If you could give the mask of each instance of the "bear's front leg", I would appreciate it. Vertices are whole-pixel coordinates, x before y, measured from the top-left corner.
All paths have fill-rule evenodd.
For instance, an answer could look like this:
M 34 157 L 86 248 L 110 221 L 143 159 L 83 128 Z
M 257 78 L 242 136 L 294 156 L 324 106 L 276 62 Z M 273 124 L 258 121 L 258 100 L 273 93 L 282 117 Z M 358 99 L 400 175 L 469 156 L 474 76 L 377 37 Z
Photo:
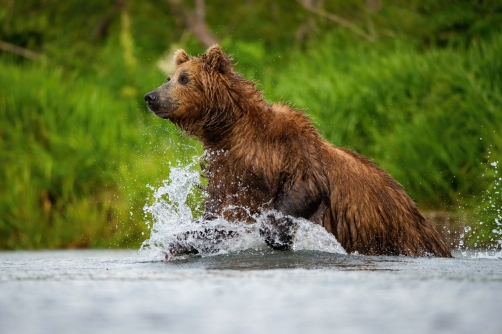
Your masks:
M 188 231 L 177 235 L 175 241 L 170 243 L 166 252 L 165 253 L 165 259 L 168 260 L 176 256 L 195 254 L 198 254 L 199 252 L 190 241 L 194 241 L 193 240 L 194 231 Z
M 288 250 L 292 249 L 293 244 L 293 240 L 296 232 L 296 225 L 292 217 L 288 216 L 284 216 L 279 218 L 275 217 L 282 214 L 275 212 L 269 214 L 264 220 L 259 228 L 260 236 L 262 236 L 267 245 L 274 249 L 279 250 Z
M 274 204 L 274 211 L 270 212 L 262 222 L 259 230 L 261 235 L 267 244 L 274 249 L 281 250 L 292 250 L 294 238 L 298 227 L 295 218 L 302 218 L 309 219 L 316 211 L 321 203 L 321 196 L 318 194 L 313 194 L 304 190 L 303 184 L 299 183 L 286 192 L 281 193 L 277 198 Z
M 228 239 L 238 237 L 238 232 L 214 228 L 205 228 L 204 230 L 188 231 L 176 235 L 176 240 L 169 244 L 165 257 L 167 261 L 173 257 L 184 255 L 192 255 L 202 253 L 216 253 L 221 250 L 221 246 L 222 242 Z

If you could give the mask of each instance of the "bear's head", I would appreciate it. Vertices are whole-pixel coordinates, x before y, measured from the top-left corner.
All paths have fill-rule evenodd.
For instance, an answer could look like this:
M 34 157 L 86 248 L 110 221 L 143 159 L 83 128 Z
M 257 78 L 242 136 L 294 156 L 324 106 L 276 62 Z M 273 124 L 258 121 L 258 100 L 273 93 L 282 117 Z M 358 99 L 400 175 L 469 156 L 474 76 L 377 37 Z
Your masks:
M 242 110 L 238 103 L 242 98 L 243 86 L 245 91 L 254 90 L 254 84 L 243 79 L 240 75 L 233 71 L 231 58 L 223 52 L 220 46 L 216 45 L 209 48 L 206 53 L 198 57 L 192 57 L 183 50 L 179 50 L 174 54 L 175 69 L 165 83 L 152 92 L 145 95 L 145 99 L 150 109 L 159 117 L 168 119 L 178 126 L 188 134 L 193 135 L 204 141 L 218 140 L 229 130 Z

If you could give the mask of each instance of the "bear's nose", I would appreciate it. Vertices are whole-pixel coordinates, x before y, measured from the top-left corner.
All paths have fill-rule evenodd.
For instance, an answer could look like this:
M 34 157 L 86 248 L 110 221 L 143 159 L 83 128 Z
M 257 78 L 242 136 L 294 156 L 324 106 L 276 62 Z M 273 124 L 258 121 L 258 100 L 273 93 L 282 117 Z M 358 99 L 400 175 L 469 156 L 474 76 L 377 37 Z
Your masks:
M 145 95 L 144 98 L 147 103 L 152 102 L 154 102 L 156 100 L 156 96 L 152 93 L 149 93 Z

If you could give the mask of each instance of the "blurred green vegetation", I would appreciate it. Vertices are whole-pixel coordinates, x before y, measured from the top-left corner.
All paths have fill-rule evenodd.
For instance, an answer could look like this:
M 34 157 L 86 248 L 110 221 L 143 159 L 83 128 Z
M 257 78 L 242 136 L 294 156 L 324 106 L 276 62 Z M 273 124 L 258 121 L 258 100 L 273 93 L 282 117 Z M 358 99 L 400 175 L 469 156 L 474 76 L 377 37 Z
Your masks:
M 248 0 L 240 2 L 207 0 L 205 4 L 205 20 L 210 31 L 236 60 L 236 70 L 258 83 L 269 101 L 287 101 L 307 111 L 326 138 L 335 144 L 353 149 L 371 158 L 400 181 L 423 210 L 457 212 L 467 215 L 474 232 L 470 235 L 471 243 L 490 244 L 501 238 L 496 232 L 502 201 L 499 191 L 501 174 L 492 163 L 502 160 L 502 1 L 410 1 L 350 0 L 341 2 Z M 142 95 L 164 82 L 173 50 L 184 47 L 191 54 L 201 54 L 206 48 L 191 30 L 184 15 L 195 12 L 195 1 L 114 1 L 0 0 L 0 41 L 37 53 L 40 57 L 29 59 L 0 46 L 0 249 L 64 248 L 69 247 L 137 247 L 150 233 L 142 208 L 152 193 L 147 184 L 157 188 L 166 177 L 171 164 L 185 164 L 201 153 L 201 145 L 181 134 L 174 126 L 149 114 Z

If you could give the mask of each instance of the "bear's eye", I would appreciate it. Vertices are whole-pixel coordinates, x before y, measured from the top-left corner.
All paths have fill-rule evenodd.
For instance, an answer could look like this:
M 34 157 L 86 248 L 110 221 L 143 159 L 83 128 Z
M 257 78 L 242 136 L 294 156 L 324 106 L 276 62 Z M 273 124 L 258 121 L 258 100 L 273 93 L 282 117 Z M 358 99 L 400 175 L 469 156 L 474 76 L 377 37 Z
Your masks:
M 182 85 L 186 85 L 187 84 L 189 80 L 187 76 L 183 75 L 179 77 L 179 83 L 184 84 Z
M 167 78 L 167 82 L 169 82 L 171 80 L 171 76 L 169 75 Z

